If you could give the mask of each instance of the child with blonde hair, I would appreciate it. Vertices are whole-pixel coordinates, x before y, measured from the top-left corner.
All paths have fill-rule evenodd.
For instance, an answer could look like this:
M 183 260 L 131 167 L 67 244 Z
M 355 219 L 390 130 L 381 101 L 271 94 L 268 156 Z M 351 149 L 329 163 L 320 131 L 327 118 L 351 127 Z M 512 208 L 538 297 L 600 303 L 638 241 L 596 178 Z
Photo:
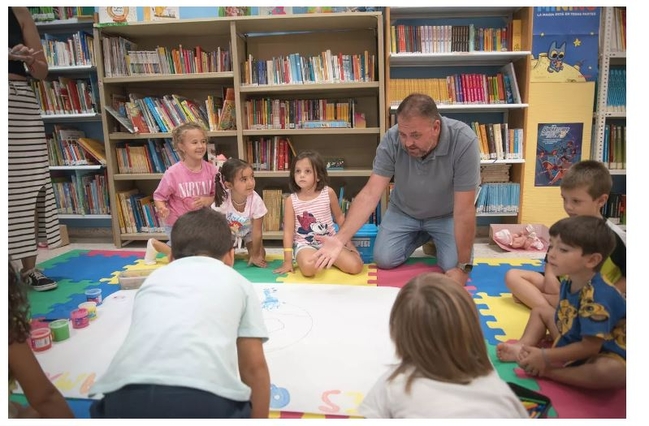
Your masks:
M 148 240 L 145 258 L 145 264 L 155 264 L 157 252 L 163 252 L 168 258 L 171 253 L 171 229 L 176 220 L 186 212 L 199 209 L 210 205 L 214 199 L 214 178 L 218 171 L 216 167 L 203 159 L 206 152 L 208 139 L 206 131 L 200 124 L 190 122 L 177 126 L 172 133 L 174 147 L 179 154 L 181 160 L 167 169 L 153 195 L 154 202 L 158 217 L 164 221 L 168 242 L 166 243 L 153 238 Z
M 263 218 L 268 212 L 263 200 L 255 190 L 255 183 L 254 172 L 250 164 L 240 159 L 229 158 L 221 167 L 215 178 L 215 196 L 211 208 L 224 214 L 235 238 L 235 248 L 240 248 L 244 243 L 249 255 L 248 265 L 252 264 L 263 268 L 267 266 L 265 257 L 266 253 L 263 244 Z
M 292 193 L 285 201 L 283 229 L 284 262 L 280 267 L 274 270 L 275 273 L 285 273 L 293 271 L 293 261 L 295 260 L 303 276 L 312 278 L 317 272 L 313 254 L 322 246 L 316 237 L 326 235 L 331 236 L 335 235 L 334 218 L 339 227 L 343 225 L 345 219 L 333 189 L 328 186 L 329 180 L 324 160 L 317 152 L 309 151 L 303 151 L 292 160 L 289 179 L 289 188 Z M 357 274 L 361 272 L 363 267 L 363 262 L 355 246 L 350 240 L 333 265 L 342 271 L 351 274 Z
M 381 376 L 366 396 L 359 409 L 360 414 L 367 418 L 527 418 L 528 414 L 520 401 L 508 385 L 500 377 L 489 360 L 476 306 L 468 292 L 449 277 L 439 273 L 424 273 L 412 279 L 399 291 L 391 311 L 389 322 L 390 335 L 396 347 L 396 354 L 400 361 Z
M 548 305 L 533 308 L 523 334 L 519 341 L 514 343 L 500 343 L 497 347 L 497 356 L 503 362 L 516 362 L 530 375 L 544 377 L 570 385 L 593 389 L 623 388 L 626 384 L 626 300 L 614 285 L 605 281 L 599 272 L 615 246 L 615 235 L 603 219 L 590 216 L 577 216 L 557 221 L 550 229 L 550 244 L 548 252 L 548 261 L 554 272 L 563 277 L 560 288 L 558 310 Z M 550 348 L 540 348 L 535 346 L 548 334 L 555 344 Z

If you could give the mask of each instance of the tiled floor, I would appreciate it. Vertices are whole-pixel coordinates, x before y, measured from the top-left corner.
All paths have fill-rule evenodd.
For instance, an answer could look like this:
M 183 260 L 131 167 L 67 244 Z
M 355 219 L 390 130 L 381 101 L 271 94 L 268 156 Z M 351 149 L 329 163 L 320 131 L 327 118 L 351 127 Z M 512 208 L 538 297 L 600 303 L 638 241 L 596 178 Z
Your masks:
M 146 242 L 142 241 L 134 242 L 122 247 L 121 249 L 117 249 L 111 240 L 103 238 L 96 238 L 94 239 L 73 239 L 69 245 L 54 249 L 39 249 L 38 254 L 37 261 L 42 262 L 75 249 L 115 250 L 145 250 Z M 494 244 L 489 244 L 489 240 L 485 238 L 477 238 L 474 247 L 474 258 L 521 258 L 521 253 L 504 251 Z M 282 249 L 277 244 L 280 242 L 269 242 L 267 248 L 268 254 L 282 254 Z M 415 257 L 426 256 L 419 247 L 413 255 Z M 537 255 L 528 257 L 539 258 L 543 258 L 545 253 L 542 252 Z

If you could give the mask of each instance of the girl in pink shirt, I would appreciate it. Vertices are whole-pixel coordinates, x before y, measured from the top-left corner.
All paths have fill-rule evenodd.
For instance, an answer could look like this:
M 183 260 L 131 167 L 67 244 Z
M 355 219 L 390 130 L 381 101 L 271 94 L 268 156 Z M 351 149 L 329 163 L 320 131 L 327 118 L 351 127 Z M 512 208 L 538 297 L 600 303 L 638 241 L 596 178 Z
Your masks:
M 266 253 L 263 244 L 263 235 L 262 231 L 263 217 L 267 214 L 267 209 L 262 199 L 255 190 L 255 182 L 253 170 L 250 164 L 240 159 L 230 158 L 222 166 L 215 179 L 215 195 L 212 209 L 222 213 L 226 216 L 232 232 L 235 247 L 240 249 L 244 242 L 249 255 L 248 265 L 253 264 L 264 269 L 267 265 L 265 258 Z
M 344 217 L 333 189 L 327 186 L 329 180 L 324 161 L 318 153 L 310 151 L 306 151 L 301 153 L 293 159 L 290 174 L 289 188 L 293 194 L 285 200 L 283 229 L 284 261 L 280 267 L 274 270 L 275 273 L 293 272 L 293 254 L 303 277 L 313 277 L 317 271 L 315 263 L 312 259 L 320 244 L 315 237 L 319 235 L 335 236 L 334 219 L 338 226 L 342 226 Z M 351 274 L 359 274 L 363 268 L 363 262 L 355 246 L 350 241 L 333 264 L 342 271 Z
M 176 220 L 186 212 L 209 206 L 214 199 L 214 178 L 218 171 L 217 167 L 203 159 L 206 152 L 208 138 L 205 129 L 196 123 L 185 123 L 175 128 L 172 133 L 174 147 L 181 157 L 181 161 L 173 165 L 166 170 L 158 186 L 153 195 L 155 206 L 159 219 L 163 220 L 168 240 L 168 244 L 153 238 L 149 239 L 145 256 L 145 264 L 155 264 L 157 252 L 163 252 L 168 258 L 171 253 L 171 229 Z

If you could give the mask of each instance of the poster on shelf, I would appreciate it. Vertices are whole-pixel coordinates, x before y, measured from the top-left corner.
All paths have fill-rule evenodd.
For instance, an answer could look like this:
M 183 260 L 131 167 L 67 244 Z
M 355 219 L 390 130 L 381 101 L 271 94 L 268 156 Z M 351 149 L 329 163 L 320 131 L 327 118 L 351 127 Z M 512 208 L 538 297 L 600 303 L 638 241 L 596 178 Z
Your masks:
M 600 11 L 600 7 L 559 7 L 534 7 L 533 29 L 531 82 L 575 82 L 596 81 L 598 73 L 598 62 Z
M 536 157 L 535 176 L 535 186 L 560 186 L 562 178 L 569 167 L 581 160 L 582 143 L 583 133 L 583 123 L 539 123 L 538 127 Z
M 99 23 L 104 23 L 125 24 L 129 22 L 137 22 L 137 18 L 136 7 L 98 7 L 98 13 Z
M 162 21 L 179 20 L 179 7 L 153 6 L 155 7 L 143 7 L 143 11 L 144 21 Z

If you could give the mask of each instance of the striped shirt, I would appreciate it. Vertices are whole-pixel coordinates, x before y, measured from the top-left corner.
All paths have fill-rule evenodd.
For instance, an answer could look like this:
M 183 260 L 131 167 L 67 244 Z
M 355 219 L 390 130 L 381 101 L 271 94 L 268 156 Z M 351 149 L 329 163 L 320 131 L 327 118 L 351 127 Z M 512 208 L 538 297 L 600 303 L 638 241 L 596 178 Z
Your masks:
M 303 201 L 298 198 L 297 193 L 290 194 L 295 216 L 294 245 L 302 245 L 304 244 L 319 247 L 319 243 L 314 238 L 315 235 L 327 235 L 331 236 L 335 235 L 334 224 L 330 204 L 329 190 L 326 185 L 317 197 L 308 201 Z

